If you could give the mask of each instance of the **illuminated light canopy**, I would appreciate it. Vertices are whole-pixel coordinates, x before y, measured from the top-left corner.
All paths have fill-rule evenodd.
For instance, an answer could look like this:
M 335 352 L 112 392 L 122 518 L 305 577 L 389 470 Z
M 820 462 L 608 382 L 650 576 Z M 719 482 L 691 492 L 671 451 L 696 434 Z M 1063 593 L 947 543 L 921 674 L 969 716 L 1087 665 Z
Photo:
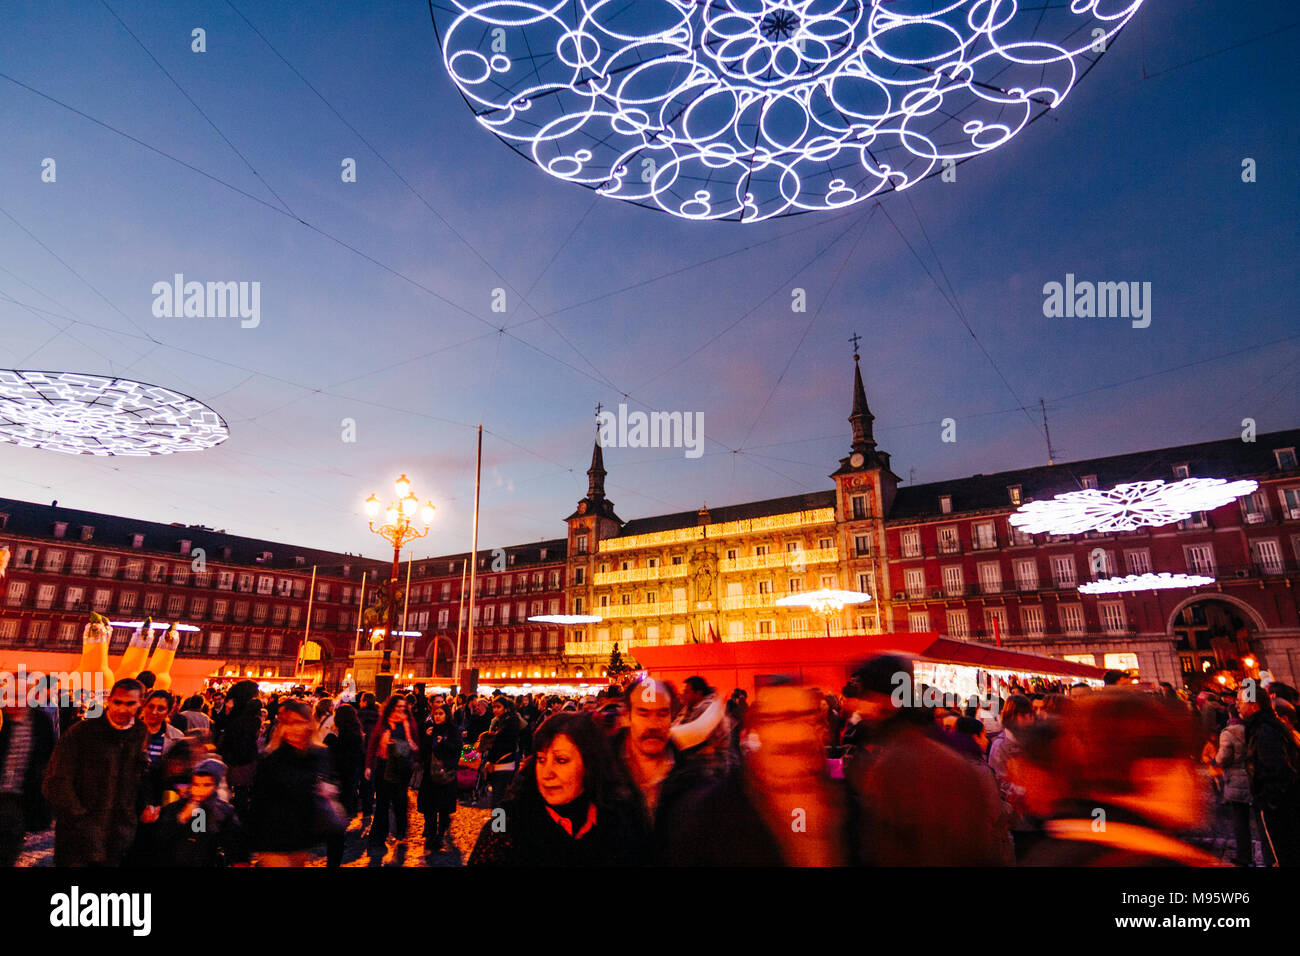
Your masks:
M 207 449 L 229 438 L 228 426 L 215 411 L 195 399 L 160 386 L 95 374 L 0 369 L 0 439 L 23 446 L 65 453 L 104 456 L 146 456 Z
M 1085 594 L 1106 594 L 1137 591 L 1199 587 L 1215 583 L 1215 578 L 1202 575 L 1163 572 L 1138 574 L 1103 579 L 1082 584 L 1078 588 L 1079 592 Z
M 1143 526 L 1156 527 L 1187 519 L 1195 512 L 1211 511 L 1257 489 L 1258 483 L 1252 480 L 1229 481 L 1215 478 L 1187 478 L 1171 484 L 1158 480 L 1120 484 L 1109 490 L 1089 489 L 1065 493 L 1048 500 L 1027 502 L 1008 518 L 1009 523 L 1026 533 L 1075 534 L 1091 531 L 1108 532 L 1131 531 Z
M 596 623 L 602 620 L 601 616 L 589 615 L 572 615 L 559 614 L 555 615 L 540 615 L 527 618 L 529 622 L 547 623 L 566 625 Z
M 827 614 L 837 612 L 847 605 L 863 603 L 873 600 L 871 596 L 862 592 L 828 589 L 822 589 L 817 591 L 797 593 L 785 596 L 775 601 L 775 605 L 786 607 L 794 606 L 811 608 L 816 614 Z
M 689 219 L 755 222 L 777 216 L 844 207 L 914 183 L 1002 145 L 1062 101 L 1136 12 L 1143 0 L 785 0 L 433 0 L 431 9 L 445 68 L 482 125 L 547 173 L 605 195 Z

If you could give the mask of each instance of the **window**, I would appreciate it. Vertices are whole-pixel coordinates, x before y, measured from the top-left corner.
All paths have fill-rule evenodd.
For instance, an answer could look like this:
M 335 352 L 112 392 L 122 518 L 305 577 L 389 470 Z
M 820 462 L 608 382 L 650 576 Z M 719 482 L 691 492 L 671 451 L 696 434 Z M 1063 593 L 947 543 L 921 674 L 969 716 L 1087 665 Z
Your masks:
M 588 536 L 584 534 L 575 537 L 576 553 L 583 554 L 588 553 Z
M 218 588 L 224 590 L 232 590 L 234 582 L 234 573 L 230 571 L 220 571 L 218 574 Z
M 132 535 L 132 547 L 139 550 L 143 545 L 145 534 L 137 533 Z
M 938 529 L 938 549 L 941 554 L 955 554 L 960 552 L 960 545 L 958 533 L 958 529 L 954 526 L 945 526 Z
M 65 594 L 65 609 L 74 610 L 82 607 L 84 599 L 84 589 L 79 587 L 69 587 Z
M 987 635 L 991 637 L 995 636 L 1002 637 L 1008 635 L 1007 612 L 1005 608 L 999 607 L 995 608 L 985 608 L 983 613 L 984 617 L 984 627 Z
M 1008 487 L 1009 498 L 1011 505 L 1019 507 L 1022 503 L 1022 488 L 1019 484 Z
M 754 551 L 754 556 L 766 556 L 770 551 L 770 546 L 765 544 L 755 546 Z
M 448 628 L 449 610 L 445 608 L 440 610 L 439 609 L 437 625 L 439 630 L 445 630 Z
M 61 539 L 66 536 L 67 522 L 54 522 L 53 535 L 56 538 Z
M 1181 463 L 1173 466 L 1173 472 L 1175 479 L 1179 480 L 1188 478 L 1190 476 L 1189 469 L 1189 465 L 1186 463 Z
M 118 560 L 116 556 L 106 555 L 101 557 L 99 567 L 99 575 L 102 577 L 113 577 L 116 573 Z
M 1043 611 L 1041 605 L 1022 605 L 1020 610 L 1023 631 L 1028 636 L 1042 636 L 1044 632 Z
M 788 585 L 790 593 L 798 593 L 804 590 L 804 579 L 801 577 L 792 577 L 788 579 Z
M 964 591 L 963 568 L 959 565 L 945 566 L 942 570 L 942 575 L 944 594 L 949 597 L 957 597 L 962 595 Z
M 267 604 L 260 602 L 254 605 L 253 610 L 253 618 L 254 622 L 260 624 L 265 621 L 267 610 Z
M 985 550 L 997 547 L 996 531 L 993 522 L 979 522 L 972 526 L 973 536 L 973 547 L 977 550 Z
M 1085 475 L 1080 479 L 1081 488 L 1086 489 L 1095 489 L 1099 488 L 1097 476 L 1095 474 L 1091 475 Z
M 1125 551 L 1125 558 L 1126 569 L 1129 574 L 1141 574 L 1150 573 L 1152 568 L 1149 549 Z
M 82 575 L 89 574 L 93 560 L 93 555 L 89 553 L 80 552 L 74 554 L 71 568 L 72 573 Z
M 164 581 L 166 576 L 166 565 L 161 563 L 154 563 L 150 565 L 148 580 L 154 583 L 160 583 Z
M 869 510 L 868 497 L 864 494 L 860 494 L 851 496 L 851 512 L 854 520 L 866 519 L 869 515 Z
M 909 569 L 905 571 L 905 586 L 907 597 L 913 599 L 924 598 L 924 573 L 923 569 Z
M 169 618 L 177 618 L 182 614 L 184 603 L 184 595 L 170 595 L 167 600 L 166 607 L 166 612 Z
M 1023 546 L 1033 544 L 1033 535 L 1026 532 L 1018 527 L 1012 526 L 1010 529 L 1010 543 L 1014 546 Z
M 1293 446 L 1292 448 L 1278 449 L 1274 451 L 1275 458 L 1279 470 L 1288 471 L 1297 470 L 1297 459 L 1296 450 Z
M 273 592 L 274 582 L 273 577 L 267 576 L 259 576 L 257 582 L 257 593 L 263 595 L 269 595 Z
M 93 540 L 94 530 L 94 526 L 82 525 L 80 532 L 80 540 L 85 541 Z
M 1002 588 L 1001 569 L 999 562 L 986 562 L 978 565 L 979 579 L 981 592 L 985 594 L 995 594 L 1001 592 Z
M 1285 518 L 1296 519 L 1300 519 L 1300 487 L 1296 488 L 1288 488 L 1280 490 L 1279 494 L 1283 509 L 1283 514 Z
M 854 548 L 856 556 L 866 556 L 870 554 L 870 538 L 868 534 L 854 535 Z
M 1038 569 L 1036 559 L 1022 559 L 1014 562 L 1014 572 L 1018 590 L 1023 591 L 1033 591 L 1038 589 Z
M 56 573 L 62 570 L 65 558 L 65 552 L 51 550 L 46 552 L 44 564 L 44 570 Z
M 1264 523 L 1268 518 L 1267 494 L 1260 489 L 1248 495 L 1244 496 L 1239 500 L 1244 520 L 1249 524 Z
M 224 620 L 228 611 L 229 602 L 225 599 L 215 599 L 213 602 L 213 609 L 212 613 L 213 619 L 219 621 Z
M 1058 607 L 1062 629 L 1066 634 L 1075 635 L 1083 634 L 1085 629 L 1083 610 L 1081 604 L 1063 604 Z
M 1100 602 L 1098 606 L 1100 619 L 1104 630 L 1110 634 L 1116 634 L 1123 633 L 1127 627 L 1123 602 L 1118 601 L 1112 602 Z
M 1279 542 L 1275 539 L 1250 541 L 1250 549 L 1253 566 L 1260 572 L 1267 574 L 1280 574 L 1283 570 L 1283 562 Z
M 902 557 L 908 558 L 921 557 L 920 533 L 916 530 L 903 531 L 900 538 L 901 552 Z
M 1113 552 L 1099 548 L 1095 548 L 1089 553 L 1088 564 L 1089 575 L 1092 580 L 1096 580 L 1115 576 L 1116 570 Z
M 1189 573 L 1208 575 L 1213 575 L 1215 571 L 1213 552 L 1212 546 L 1208 544 L 1184 546 L 1184 550 Z
M 1208 527 L 1208 520 L 1207 513 L 1203 511 L 1192 512 L 1191 517 L 1179 523 L 1179 527 L 1183 529 L 1191 529 L 1204 528 Z
M 871 574 L 864 572 L 860 572 L 857 576 L 857 587 L 860 593 L 872 594 Z
M 118 601 L 119 611 L 123 613 L 130 613 L 135 607 L 138 596 L 137 592 L 120 592 Z
M 318 584 L 316 596 L 317 601 L 329 601 L 329 585 L 326 583 Z
M 672 565 L 677 566 L 683 563 L 683 555 L 673 555 L 670 560 Z
M 56 590 L 56 586 L 51 584 L 40 584 L 38 588 L 36 600 L 36 606 L 40 609 L 47 609 L 51 607 L 54 601 Z
M 1054 582 L 1057 588 L 1072 588 L 1077 585 L 1077 581 L 1073 555 L 1059 555 L 1051 557 L 1051 563 Z
M 818 540 L 818 550 L 828 550 L 834 548 L 834 540 L 830 537 L 820 537 Z
M 806 617 L 797 617 L 789 619 L 790 631 L 793 636 L 802 636 L 806 635 L 808 628 L 808 621 Z
M 758 635 L 771 636 L 774 632 L 774 622 L 771 620 L 760 620 L 758 623 Z
M 146 615 L 152 615 L 157 613 L 161 607 L 162 597 L 161 593 L 153 592 L 145 595 L 143 610 Z
M 939 500 L 941 513 L 948 514 L 952 512 L 952 500 L 950 495 L 942 495 Z
M 953 638 L 966 639 L 970 637 L 969 618 L 968 612 L 964 609 L 948 610 L 946 614 L 947 633 Z
M 770 595 L 772 592 L 772 582 L 769 578 L 768 580 L 761 580 L 757 582 L 758 593 L 761 595 Z
M 909 632 L 916 633 L 925 632 L 929 630 L 929 614 L 925 611 L 919 611 L 917 612 L 910 612 L 908 616 Z
M 19 605 L 25 600 L 28 586 L 26 581 L 19 581 L 15 580 L 10 582 L 6 594 L 6 604 L 12 606 Z

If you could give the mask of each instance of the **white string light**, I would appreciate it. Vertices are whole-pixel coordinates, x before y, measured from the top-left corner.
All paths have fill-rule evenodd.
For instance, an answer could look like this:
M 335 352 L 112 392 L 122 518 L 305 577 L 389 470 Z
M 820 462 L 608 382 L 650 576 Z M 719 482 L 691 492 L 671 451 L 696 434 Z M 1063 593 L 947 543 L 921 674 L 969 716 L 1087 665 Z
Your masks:
M 1079 592 L 1085 594 L 1108 594 L 1139 591 L 1198 587 L 1215 583 L 1215 578 L 1202 575 L 1163 572 L 1138 574 L 1104 579 L 1082 584 L 1077 588 Z
M 169 389 L 125 379 L 82 373 L 9 370 L 0 369 L 0 439 L 20 445 L 65 453 L 104 456 L 149 456 L 210 448 L 229 438 L 228 426 L 217 413 L 199 401 Z
M 919 180 L 1006 143 L 1036 117 L 1057 106 L 1138 9 L 1143 0 L 1081 0 L 1028 4 L 1020 0 L 636 0 L 446 0 L 431 4 L 446 70 L 484 126 L 556 178 L 588 186 L 607 196 L 657 208 L 683 218 L 758 221 L 775 216 L 843 207 Z
M 1089 489 L 1065 493 L 1048 500 L 1025 502 L 1007 521 L 1025 533 L 1076 534 L 1092 531 L 1109 532 L 1131 531 L 1143 526 L 1156 527 L 1188 519 L 1194 512 L 1211 511 L 1243 495 L 1253 493 L 1259 485 L 1253 480 L 1230 481 L 1214 478 L 1187 478 L 1171 484 L 1158 480 L 1120 484 L 1109 490 Z

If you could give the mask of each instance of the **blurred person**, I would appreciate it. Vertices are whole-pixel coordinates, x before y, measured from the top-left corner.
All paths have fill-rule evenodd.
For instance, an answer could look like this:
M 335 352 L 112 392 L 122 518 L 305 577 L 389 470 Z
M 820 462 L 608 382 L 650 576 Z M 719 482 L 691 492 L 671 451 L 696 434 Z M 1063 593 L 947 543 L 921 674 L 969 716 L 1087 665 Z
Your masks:
M 1022 862 L 1034 866 L 1220 866 L 1220 860 L 1180 840 L 1176 834 L 1197 828 L 1202 822 L 1203 802 L 1193 754 L 1197 746 L 1196 724 L 1178 700 L 1119 688 L 1074 699 L 1064 716 L 1022 727 L 1019 747 L 1008 768 L 1023 792 L 1030 814 L 1043 820 L 1042 835 Z
M 54 863 L 56 867 L 119 866 L 133 841 L 137 824 L 137 799 L 140 782 L 148 763 L 144 747 L 146 731 L 138 716 L 145 690 L 138 680 L 127 678 L 114 683 L 100 716 L 80 721 L 62 734 L 46 769 L 42 791 L 55 817 Z
M 185 798 L 171 803 L 164 808 L 158 822 L 153 861 L 155 865 L 167 867 L 221 867 L 246 863 L 249 857 L 244 829 L 232 805 L 220 797 L 220 788 L 226 767 L 216 758 L 207 758 L 192 769 Z
M 227 713 L 217 745 L 219 755 L 228 768 L 227 779 L 231 794 L 231 801 L 241 818 L 247 818 L 248 812 L 247 806 L 259 753 L 259 742 L 262 726 L 262 708 L 256 683 L 250 680 L 242 680 L 232 685 L 227 696 Z
M 956 719 L 955 725 L 951 733 L 958 752 L 986 766 L 985 760 L 989 741 L 983 722 L 974 717 L 963 716 Z
M 674 865 L 723 866 L 834 866 L 854 862 L 843 786 L 829 778 L 824 747 L 826 730 L 822 710 L 823 698 L 789 678 L 771 678 L 758 690 L 748 708 L 742 736 L 742 762 L 725 777 L 707 782 L 705 787 L 682 801 L 669 835 L 668 860 Z
M 321 697 L 315 703 L 313 709 L 313 717 L 316 727 L 313 736 L 313 744 L 324 746 L 326 737 L 334 731 L 334 721 L 333 714 L 335 707 L 335 703 L 330 697 Z
M 0 867 L 14 866 L 23 844 L 25 833 L 47 829 L 51 823 L 50 809 L 41 791 L 42 778 L 56 744 L 55 723 L 43 707 L 28 706 L 28 690 L 20 687 L 0 712 Z
M 1245 867 L 1253 865 L 1254 856 L 1251 824 L 1252 814 L 1252 798 L 1249 773 L 1246 760 L 1246 739 L 1245 724 L 1235 711 L 1230 711 L 1225 725 L 1219 735 L 1217 751 L 1212 759 L 1214 765 L 1222 775 L 1222 797 L 1232 819 L 1236 841 L 1235 865 Z
M 179 725 L 179 721 L 183 721 L 185 726 L 181 728 L 185 733 L 202 732 L 210 737 L 212 732 L 212 722 L 207 713 L 204 712 L 204 702 L 202 697 L 198 695 L 193 695 L 185 699 L 177 716 Z
M 149 692 L 141 709 L 140 717 L 147 731 L 146 744 L 146 752 L 150 767 L 154 766 L 184 735 L 182 731 L 167 721 L 172 705 L 172 695 L 163 689 Z
M 491 790 L 492 807 L 498 807 L 504 798 L 518 768 L 520 757 L 519 748 L 520 728 L 519 719 L 508 699 L 502 695 L 492 701 L 493 718 L 488 728 L 483 770 Z
M 730 729 L 725 703 L 703 677 L 693 675 L 685 680 L 680 694 L 681 710 L 674 720 L 670 733 L 679 752 L 700 776 L 718 778 L 725 775 L 731 766 Z
M 469 865 L 572 866 L 632 865 L 645 862 L 648 856 L 647 827 L 610 752 L 608 740 L 589 713 L 579 712 L 551 716 L 539 727 L 534 739 L 536 752 L 523 763 L 500 807 L 503 813 L 484 824 L 469 860 Z
M 380 710 L 375 695 L 369 691 L 361 694 L 358 712 L 363 737 L 368 743 L 376 726 L 380 719 Z M 359 784 L 361 809 L 364 817 L 370 817 L 373 813 L 376 788 L 376 781 L 364 774 Z
M 1011 836 L 1016 848 L 1016 860 L 1022 859 L 1038 828 L 1025 815 L 1024 792 L 1012 778 L 1009 771 L 1010 762 L 1018 755 L 1020 748 L 1019 734 L 1036 719 L 1030 699 L 1023 694 L 1012 694 L 1006 699 L 1000 715 L 1001 733 L 993 739 L 989 747 L 987 761 L 995 776 L 1001 799 L 1014 811 L 1010 823 Z
M 259 865 L 277 867 L 300 867 L 306 864 L 313 848 L 338 831 L 338 820 L 328 811 L 337 791 L 331 776 L 329 757 L 325 749 L 311 743 L 315 727 L 311 706 L 304 701 L 291 699 L 281 703 L 277 710 L 277 721 L 266 753 L 258 760 L 251 790 L 249 827 L 250 847 L 256 851 Z
M 365 775 L 375 784 L 375 807 L 368 840 L 372 847 L 383 846 L 390 834 L 389 811 L 393 815 L 392 835 L 400 842 L 407 838 L 409 818 L 409 785 L 417 757 L 419 738 L 409 715 L 407 698 L 400 694 L 393 694 L 385 702 L 379 721 L 373 729 L 367 746 Z
M 364 776 L 366 743 L 362 736 L 360 720 L 356 709 L 352 704 L 342 703 L 333 710 L 333 726 L 325 738 L 324 744 L 329 753 L 338 787 L 339 801 L 349 825 L 360 809 L 360 786 Z M 326 844 L 327 867 L 335 867 L 341 865 L 344 848 L 345 831 L 330 834 Z
M 883 866 L 993 866 L 1010 864 L 1012 856 L 1005 810 L 993 775 L 940 741 L 931 710 L 896 698 L 899 691 L 917 696 L 910 686 L 913 676 L 910 662 L 890 654 L 866 660 L 854 673 L 844 692 L 847 706 L 851 706 L 861 715 L 851 759 L 846 759 L 845 776 L 855 801 L 858 854 L 865 863 Z M 1030 712 L 1028 698 L 1021 697 L 1026 712 Z
M 1245 723 L 1246 765 L 1250 777 L 1252 801 L 1266 846 L 1266 858 L 1274 859 L 1279 866 L 1300 866 L 1300 770 L 1300 751 L 1292 731 L 1275 715 L 1273 698 L 1252 683 L 1240 689 L 1237 701 L 1238 711 Z
M 425 730 L 427 763 L 417 796 L 417 810 L 424 816 L 424 838 L 426 855 L 440 850 L 445 844 L 456 807 L 458 791 L 458 767 L 463 745 L 461 730 L 450 720 L 445 707 L 437 706 L 431 710 Z

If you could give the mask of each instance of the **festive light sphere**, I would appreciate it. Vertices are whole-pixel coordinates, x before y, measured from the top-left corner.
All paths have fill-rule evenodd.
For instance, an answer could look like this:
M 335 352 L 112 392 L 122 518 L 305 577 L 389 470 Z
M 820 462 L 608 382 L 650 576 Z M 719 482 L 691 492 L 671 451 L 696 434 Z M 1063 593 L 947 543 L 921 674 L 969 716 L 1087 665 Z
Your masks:
M 900 188 L 1002 145 L 1061 101 L 1138 9 L 1143 0 L 520 0 L 434 0 L 431 7 L 445 67 L 481 124 L 551 175 L 609 196 L 691 219 L 758 221 L 777 216 L 843 207 Z
M 207 449 L 229 438 L 228 426 L 215 411 L 194 399 L 167 388 L 114 377 L 68 372 L 0 370 L 0 440 L 62 453 L 104 456 L 146 456 Z
M 1085 594 L 1105 594 L 1152 590 L 1186 588 L 1198 587 L 1215 583 L 1215 578 L 1202 575 L 1161 573 L 1137 574 L 1103 579 L 1082 584 L 1078 588 L 1079 592 Z
M 1026 533 L 1075 534 L 1091 531 L 1108 532 L 1130 531 L 1145 526 L 1156 527 L 1187 519 L 1195 512 L 1214 510 L 1238 497 L 1254 492 L 1259 485 L 1253 480 L 1230 481 L 1210 478 L 1187 478 L 1171 484 L 1158 480 L 1121 484 L 1110 490 L 1088 489 L 1065 493 L 1048 500 L 1027 502 L 1008 518 L 1009 523 Z

